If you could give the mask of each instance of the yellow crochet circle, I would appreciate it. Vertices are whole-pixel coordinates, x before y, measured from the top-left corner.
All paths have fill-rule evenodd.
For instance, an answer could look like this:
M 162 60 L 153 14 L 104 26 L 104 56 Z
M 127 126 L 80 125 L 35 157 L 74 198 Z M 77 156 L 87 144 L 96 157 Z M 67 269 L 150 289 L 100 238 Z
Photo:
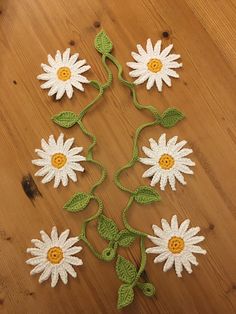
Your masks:
M 155 73 L 159 72 L 162 68 L 163 66 L 162 62 L 158 59 L 154 58 L 155 59 L 150 59 L 150 60 L 147 64 L 148 70 L 154 73 Z
M 173 167 L 173 166 L 175 162 L 174 158 L 168 154 L 164 154 L 160 157 L 159 161 L 158 161 L 161 168 L 167 170 Z
M 55 168 L 59 169 L 63 167 L 66 163 L 67 162 L 67 158 L 64 154 L 60 153 L 55 153 L 57 154 L 52 155 L 51 159 L 51 163 Z
M 58 78 L 63 81 L 69 80 L 71 76 L 71 72 L 70 68 L 66 67 L 62 67 L 58 69 L 57 74 Z
M 168 243 L 168 248 L 172 253 L 176 254 L 181 252 L 184 248 L 185 244 L 183 239 L 179 237 L 174 236 L 174 237 L 171 238 Z
M 55 264 L 59 264 L 63 258 L 63 252 L 61 248 L 57 247 L 54 247 L 50 248 L 47 254 L 47 259 L 51 262 L 49 263 Z

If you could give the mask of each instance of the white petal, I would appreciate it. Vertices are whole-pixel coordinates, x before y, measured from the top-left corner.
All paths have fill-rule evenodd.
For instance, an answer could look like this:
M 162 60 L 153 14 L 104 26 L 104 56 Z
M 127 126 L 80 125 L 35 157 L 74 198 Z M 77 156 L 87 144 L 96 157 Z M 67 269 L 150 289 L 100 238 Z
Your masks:
M 60 51 L 58 50 L 57 50 L 55 58 L 55 62 L 58 64 L 61 64 L 62 62 L 62 56 Z
M 51 239 L 47 233 L 45 231 L 41 230 L 40 233 L 41 237 L 43 242 L 47 244 L 51 243 Z
M 63 172 L 62 171 L 61 181 L 62 179 L 62 184 L 64 187 L 68 185 L 68 180 L 67 173 Z
M 182 174 L 177 170 L 176 170 L 174 174 L 175 174 L 175 176 L 179 182 L 183 184 L 184 185 L 186 185 L 186 183 Z
M 63 267 L 60 267 L 58 271 L 61 279 L 64 284 L 67 284 L 68 282 L 68 275 L 66 271 Z
M 55 86 L 51 86 L 53 87 L 49 90 L 48 95 L 48 96 L 52 96 L 58 92 L 59 85 L 57 84 L 53 85 Z
M 61 173 L 62 172 L 58 171 L 55 173 L 54 188 L 57 188 L 59 185 L 61 181 Z
M 56 96 L 56 100 L 57 100 L 61 99 L 65 92 L 65 84 L 61 84 L 59 88 L 58 89 Z
M 57 140 L 57 146 L 60 150 L 61 149 L 63 148 L 64 138 L 64 134 L 62 133 L 61 132 Z
M 147 170 L 143 173 L 142 177 L 145 178 L 153 176 L 156 172 L 158 168 L 156 167 L 158 166 L 153 166 Z
M 48 264 L 48 261 L 47 261 L 45 262 L 44 262 L 40 264 L 39 264 L 32 269 L 30 273 L 30 275 L 35 275 L 33 274 L 41 273 L 43 270 L 44 272 L 44 270 Z
M 163 173 L 161 175 L 160 186 L 161 190 L 164 190 L 167 183 L 167 175 Z
M 72 84 L 67 84 L 65 87 L 66 93 L 68 98 L 71 99 L 73 95 L 73 89 L 71 85 Z
M 175 191 L 176 190 L 175 183 L 176 182 L 174 173 L 169 173 L 168 175 L 168 179 L 172 190 Z
M 72 70 L 76 70 L 81 67 L 85 64 L 86 64 L 86 60 L 84 59 L 82 60 L 80 60 L 73 64 L 73 66 L 71 66 Z
M 131 52 L 131 54 L 135 61 L 140 62 L 143 60 L 143 57 L 135 52 Z
M 179 74 L 175 71 L 167 68 L 166 70 L 166 74 L 169 76 L 176 78 L 179 78 Z
M 186 174 L 193 174 L 193 172 L 188 166 L 181 164 L 179 165 L 178 166 L 178 170 Z
M 175 260 L 173 255 L 169 255 L 169 256 L 166 261 L 164 265 L 163 270 L 165 272 L 169 270 L 173 265 Z
M 89 83 L 89 81 L 85 76 L 81 75 L 77 74 L 79 75 L 76 75 L 76 80 L 82 83 Z
M 162 147 L 166 146 L 166 135 L 164 132 L 160 137 L 158 143 L 160 147 Z
M 187 260 L 193 264 L 193 265 L 197 266 L 198 264 L 196 257 L 191 253 L 190 253 L 186 255 Z
M 140 68 L 129 72 L 129 75 L 132 77 L 137 78 L 135 77 L 140 77 L 145 74 L 147 73 L 147 72 L 146 68 Z
M 144 146 L 142 148 L 143 151 L 148 157 L 153 158 L 157 158 L 158 154 L 156 151 L 151 150 L 151 149 Z
M 171 253 L 168 251 L 162 253 L 154 259 L 154 263 L 159 263 L 164 261 L 168 258 Z
M 80 54 L 76 53 L 72 55 L 69 60 L 68 64 L 69 66 L 73 66 L 74 64 L 77 60 L 79 56 L 79 55 Z
M 48 166 L 48 160 L 42 159 L 35 159 L 37 160 L 32 160 L 32 164 L 39 166 Z M 39 174 L 35 175 L 37 174 L 34 175 L 38 176 L 42 176 Z M 47 170 L 46 174 L 48 172 Z
M 161 77 L 158 75 L 157 75 L 155 79 L 157 88 L 160 93 L 162 90 L 162 85 L 163 85 Z
M 171 231 L 171 228 L 169 224 L 166 219 L 161 219 L 162 228 L 166 233 Z
M 193 253 L 203 254 L 205 255 L 207 253 L 206 250 L 202 249 L 201 247 L 196 245 L 191 245 L 193 246 L 189 246 L 188 249 L 189 250 Z
M 162 80 L 164 81 L 167 86 L 171 87 L 172 83 L 171 85 L 171 80 L 168 75 L 165 74 L 167 73 L 162 73 Z
M 84 89 L 81 83 L 77 81 L 75 79 L 71 81 L 71 83 L 73 86 L 81 91 L 84 91 Z
M 160 171 L 156 171 L 156 172 L 153 177 L 151 181 L 150 186 L 155 186 L 159 181 L 161 177 L 161 172 Z
M 45 245 L 45 243 L 37 239 L 32 239 L 31 242 L 33 244 L 38 248 L 42 249 Z
M 184 258 L 182 258 L 182 263 L 185 268 L 189 274 L 192 273 L 192 270 L 190 262 L 189 263 L 188 259 Z
M 41 66 L 43 70 L 47 73 L 50 73 L 54 71 L 54 69 L 46 64 L 42 63 L 41 62 Z
M 174 62 L 167 62 L 169 63 L 165 63 L 165 66 L 168 68 L 178 68 L 182 67 L 183 64 L 182 63 Z
M 76 243 L 79 241 L 78 237 L 71 237 L 73 238 L 69 238 L 64 244 L 63 246 L 62 244 L 62 247 L 64 251 L 71 247 Z
M 26 261 L 26 264 L 33 265 L 33 266 L 39 264 L 43 263 L 44 261 L 45 263 L 45 257 L 40 256 L 39 258 L 38 256 L 36 257 L 31 258 Z
M 58 281 L 59 277 L 59 275 L 57 267 L 53 267 L 52 271 L 51 272 L 51 286 L 53 289 L 56 285 Z
M 187 158 L 180 158 L 176 159 L 178 163 L 187 165 L 188 166 L 195 166 L 195 161 L 194 163 L 191 159 Z
M 67 174 L 69 177 L 73 182 L 77 182 L 77 178 L 76 174 L 74 170 L 70 168 L 67 168 Z
M 140 44 L 137 44 L 137 49 L 138 51 L 141 56 L 145 56 L 146 55 L 146 51 L 144 50 Z
M 149 78 L 150 74 L 149 73 L 146 73 L 142 74 L 139 78 L 134 81 L 134 84 L 138 85 L 141 84 Z
M 191 228 L 185 233 L 183 238 L 184 238 L 185 241 L 194 236 L 200 231 L 200 227 L 194 227 L 192 228 Z
M 43 255 L 43 251 L 41 249 L 37 248 L 27 248 L 27 253 L 29 253 L 34 256 L 42 256 Z
M 204 236 L 197 236 L 190 238 L 187 240 L 186 239 L 186 244 L 191 245 L 193 245 L 203 241 L 205 238 Z
M 71 256 L 67 256 L 66 258 L 65 256 L 65 261 L 70 264 L 73 265 L 77 266 L 82 265 L 83 265 L 83 263 L 81 259 L 77 257 Z
M 77 276 L 77 274 L 73 268 L 69 263 L 65 262 L 63 263 L 65 264 L 63 264 L 66 271 L 74 278 L 78 277 Z
M 182 277 L 182 276 L 181 272 L 182 274 L 183 268 L 182 263 L 180 257 L 176 256 L 175 259 L 175 270 L 178 277 Z
M 162 229 L 161 229 L 156 225 L 152 225 L 152 227 L 153 231 L 156 236 L 161 238 L 164 239 L 166 238 L 166 234 L 164 233 Z
M 157 151 L 159 148 L 159 147 L 156 141 L 152 138 L 149 139 L 150 146 L 153 151 Z
M 183 237 L 185 233 L 189 226 L 190 222 L 190 221 L 191 220 L 187 219 L 185 220 L 183 221 L 185 222 L 182 222 L 179 228 L 179 236 L 182 237 Z
M 53 246 L 57 244 L 58 240 L 58 235 L 57 228 L 54 226 L 52 229 L 51 234 L 51 238 L 52 244 Z
M 70 156 L 74 156 L 74 155 L 78 154 L 83 151 L 83 147 L 75 147 L 73 148 L 68 151 L 68 155 Z
M 155 245 L 160 246 L 164 246 L 165 245 L 165 241 L 163 239 L 148 235 L 148 237 Z
M 65 256 L 68 256 L 73 255 L 79 253 L 82 249 L 82 247 L 80 246 L 74 246 L 74 247 L 67 249 L 64 253 Z
M 134 62 L 129 62 L 125 63 L 128 64 L 126 65 L 133 69 L 146 69 L 146 65 L 142 63 Z
M 171 44 L 165 48 L 161 53 L 160 56 L 161 58 L 165 58 L 170 52 L 173 47 L 173 44 Z
M 144 164 L 147 165 L 152 165 L 152 166 L 157 164 L 157 161 L 155 159 L 151 158 L 139 158 L 139 161 Z
M 153 54 L 154 53 L 153 48 L 153 47 L 150 37 L 147 41 L 146 48 L 147 53 L 149 54 Z
M 155 45 L 154 48 L 154 53 L 158 56 L 160 54 L 161 46 L 161 40 L 158 40 Z
M 63 63 L 67 63 L 69 61 L 70 53 L 70 48 L 67 48 L 63 54 Z
M 56 63 L 55 62 L 55 61 L 49 53 L 48 58 L 48 62 L 53 68 Z
M 174 153 L 179 152 L 177 151 L 181 151 L 179 150 L 188 142 L 184 140 L 180 142 L 175 145 L 172 151 Z
M 71 139 L 66 140 L 64 144 L 63 151 L 63 153 L 67 154 L 71 147 L 74 142 L 74 138 L 69 138 Z
M 44 184 L 49 182 L 54 178 L 55 174 L 55 170 L 53 169 L 51 169 L 47 175 L 42 179 L 42 183 Z
M 149 90 L 153 87 L 155 80 L 155 76 L 153 75 L 151 76 L 150 76 L 147 82 L 146 86 L 147 90 Z
M 178 232 L 178 224 L 177 217 L 178 216 L 174 215 L 171 220 L 171 228 L 174 232 Z
M 67 239 L 70 232 L 69 228 L 68 230 L 67 228 L 64 232 L 63 231 L 59 237 L 58 244 L 60 247 L 62 247 Z
M 48 80 L 52 77 L 51 74 L 52 73 L 44 73 L 39 75 L 38 74 L 37 79 L 42 80 Z
M 53 266 L 49 263 L 46 267 L 42 274 L 40 275 L 39 279 L 39 283 L 41 283 L 45 281 L 50 277 L 52 269 Z
M 178 54 L 171 54 L 169 55 L 164 59 L 169 62 L 170 62 L 174 60 L 176 60 L 180 58 L 180 55 Z
M 77 162 L 84 161 L 87 159 L 83 156 L 79 155 L 73 155 L 75 156 L 71 156 L 69 159 L 70 162 Z
M 81 67 L 77 70 L 76 71 L 77 74 L 81 74 L 89 70 L 91 67 L 90 65 L 85 65 Z
M 147 249 L 146 248 L 146 253 L 156 254 L 160 254 L 161 253 L 166 252 L 166 248 L 164 247 L 152 247 Z
M 74 170 L 81 172 L 85 171 L 84 170 L 84 168 L 78 163 L 71 162 L 70 165 L 70 167 Z

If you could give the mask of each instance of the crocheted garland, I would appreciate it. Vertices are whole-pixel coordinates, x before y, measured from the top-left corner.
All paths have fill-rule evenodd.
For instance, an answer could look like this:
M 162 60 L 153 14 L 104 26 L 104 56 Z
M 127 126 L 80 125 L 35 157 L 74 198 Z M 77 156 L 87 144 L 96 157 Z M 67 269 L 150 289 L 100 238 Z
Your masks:
M 85 209 L 92 199 L 97 203 L 98 209 L 96 213 L 84 221 L 78 239 L 83 241 L 98 259 L 108 262 L 116 259 L 116 272 L 118 277 L 122 282 L 118 292 L 117 308 L 121 309 L 132 303 L 134 299 L 135 287 L 139 288 L 147 296 L 154 296 L 155 288 L 152 283 L 143 281 L 141 277 L 146 265 L 146 253 L 153 253 L 160 254 L 154 261 L 160 262 L 167 259 L 164 270 L 168 269 L 175 263 L 177 276 L 181 276 L 183 265 L 189 273 L 191 270 L 190 263 L 197 265 L 195 258 L 187 254 L 198 253 L 206 253 L 198 248 L 194 248 L 194 244 L 202 241 L 204 237 L 193 237 L 199 230 L 192 232 L 193 227 L 188 231 L 189 220 L 187 220 L 178 228 L 176 215 L 173 219 L 170 227 L 166 221 L 162 220 L 163 231 L 154 224 L 153 228 L 154 232 L 158 238 L 150 236 L 143 232 L 132 227 L 127 220 L 128 210 L 137 203 L 145 205 L 160 201 L 160 195 L 152 187 L 144 186 L 138 186 L 135 190 L 125 187 L 120 180 L 122 172 L 132 167 L 139 161 L 153 166 L 154 158 L 153 152 L 157 153 L 158 145 L 154 140 L 150 139 L 151 150 L 144 148 L 144 152 L 150 158 L 139 158 L 138 139 L 143 129 L 158 125 L 165 128 L 171 128 L 184 118 L 183 113 L 174 108 L 169 108 L 162 113 L 151 105 L 145 106 L 138 102 L 135 85 L 143 82 L 148 78 L 147 89 L 151 88 L 155 80 L 159 92 L 162 88 L 162 80 L 170 86 L 170 80 L 168 76 L 177 77 L 176 71 L 170 70 L 183 65 L 173 61 L 179 58 L 179 55 L 168 55 L 173 46 L 169 46 L 160 52 L 161 43 L 159 40 L 153 48 L 150 40 L 147 41 L 147 53 L 138 45 L 139 54 L 131 53 L 138 64 L 131 63 L 127 64 L 138 71 L 133 71 L 132 76 L 141 76 L 135 83 L 124 80 L 122 66 L 111 52 L 114 45 L 103 30 L 95 38 L 95 48 L 102 56 L 101 60 L 107 75 L 107 79 L 105 83 L 93 80 L 88 83 L 98 91 L 97 96 L 78 114 L 70 111 L 62 112 L 52 117 L 53 121 L 62 128 L 69 128 L 77 125 L 85 135 L 91 139 L 91 143 L 88 148 L 86 161 L 99 167 L 101 171 L 101 176 L 87 192 L 77 192 L 63 207 L 70 212 L 79 212 Z M 97 187 L 103 183 L 107 175 L 106 168 L 93 157 L 93 150 L 96 144 L 96 136 L 85 127 L 83 120 L 87 113 L 101 98 L 112 82 L 113 76 L 108 64 L 108 60 L 117 67 L 119 81 L 131 91 L 132 102 L 136 109 L 149 111 L 153 119 L 143 124 L 136 129 L 133 140 L 133 150 L 131 159 L 124 166 L 117 170 L 114 176 L 114 181 L 118 188 L 127 193 L 129 197 L 127 204 L 122 211 L 122 218 L 125 229 L 119 230 L 115 222 L 105 214 L 103 202 L 96 192 Z M 163 150 L 166 160 L 161 154 L 156 160 L 160 168 L 165 170 L 176 162 L 177 167 L 174 172 L 167 176 L 165 172 L 149 171 L 147 176 L 154 176 L 151 186 L 161 180 L 161 188 L 164 189 L 168 177 L 172 189 L 175 189 L 175 177 L 184 184 L 184 180 L 180 178 L 180 171 L 184 172 L 185 167 L 195 165 L 192 161 L 179 151 L 185 143 L 181 142 L 176 144 L 177 136 L 168 141 L 167 146 L 178 147 L 178 151 L 173 156 L 170 150 Z M 53 70 L 49 69 L 46 65 L 42 65 L 44 70 L 53 74 L 38 77 L 40 79 L 49 80 L 50 83 L 41 87 L 50 88 L 49 95 L 57 93 L 57 100 L 66 92 L 68 97 L 72 96 L 71 89 L 66 89 L 64 84 L 54 87 L 51 77 L 55 78 L 55 74 L 63 81 L 67 79 L 72 85 L 70 74 L 73 69 L 68 66 L 70 52 L 66 50 L 63 55 L 58 52 L 54 61 L 49 55 L 48 60 Z M 138 269 L 128 260 L 117 253 L 120 247 L 129 247 L 138 237 L 140 241 L 141 261 Z M 87 228 L 92 221 L 97 221 L 97 230 L 100 236 L 107 241 L 107 245 L 102 252 L 98 252 L 96 248 L 92 245 L 87 237 Z M 148 237 L 158 247 L 145 249 L 144 240 Z M 164 140 L 165 134 L 159 140 L 159 145 L 166 145 Z M 83 64 L 77 62 L 77 69 Z M 70 64 L 75 62 L 74 58 Z M 172 158 L 177 156 L 176 160 Z M 60 65 L 59 69 L 57 61 Z

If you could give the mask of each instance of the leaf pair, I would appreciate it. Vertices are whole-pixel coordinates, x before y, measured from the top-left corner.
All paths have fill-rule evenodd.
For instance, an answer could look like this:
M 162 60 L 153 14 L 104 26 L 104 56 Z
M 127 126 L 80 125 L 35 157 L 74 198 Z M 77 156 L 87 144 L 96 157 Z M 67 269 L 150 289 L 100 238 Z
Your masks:
M 119 231 L 114 221 L 104 215 L 100 215 L 98 219 L 98 231 L 102 238 L 106 239 L 105 240 L 117 242 L 119 246 L 126 247 L 130 246 L 134 241 L 136 237 L 137 236 L 126 229 Z

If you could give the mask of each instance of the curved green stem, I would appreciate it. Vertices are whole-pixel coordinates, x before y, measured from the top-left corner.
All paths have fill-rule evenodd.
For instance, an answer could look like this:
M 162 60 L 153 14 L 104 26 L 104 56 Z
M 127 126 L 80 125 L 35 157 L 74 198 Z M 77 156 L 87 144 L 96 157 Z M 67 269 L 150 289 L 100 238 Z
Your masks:
M 151 105 L 145 106 L 138 102 L 136 93 L 135 84 L 124 79 L 122 75 L 123 74 L 123 70 L 122 66 L 118 61 L 111 53 L 107 54 L 107 58 L 117 67 L 118 71 L 118 78 L 121 82 L 123 84 L 128 87 L 131 91 L 134 105 L 139 110 L 145 109 L 152 113 L 152 116 L 153 114 L 155 118 L 158 118 L 159 116 L 157 109 Z
M 139 270 L 133 283 L 132 282 L 132 287 L 134 287 L 137 283 L 141 275 L 145 268 L 146 264 L 146 259 L 147 261 L 145 249 L 144 242 L 145 237 L 143 236 L 141 236 L 140 244 L 141 258 L 141 262 Z
M 88 159 L 88 161 L 99 166 L 101 170 L 101 176 L 99 180 L 91 187 L 90 193 L 93 194 L 98 186 L 102 184 L 106 178 L 107 176 L 107 171 L 105 167 L 99 162 L 95 160 L 91 159 Z
M 128 210 L 131 206 L 133 202 L 134 198 L 135 197 L 131 196 L 126 206 L 123 210 L 122 217 L 124 225 L 126 228 L 127 229 L 132 233 L 136 234 L 142 237 L 146 237 L 148 235 L 145 233 L 135 229 L 129 225 L 126 215 L 127 215 Z
M 157 120 L 143 124 L 139 127 L 136 130 L 133 141 L 133 146 L 132 159 L 125 165 L 119 169 L 118 169 L 116 173 L 115 172 L 114 180 L 116 184 L 121 190 L 131 193 L 133 193 L 134 192 L 129 189 L 128 189 L 121 184 L 120 180 L 120 176 L 123 171 L 130 168 L 134 166 L 134 165 L 138 160 L 138 139 L 142 130 L 145 128 L 159 124 Z

